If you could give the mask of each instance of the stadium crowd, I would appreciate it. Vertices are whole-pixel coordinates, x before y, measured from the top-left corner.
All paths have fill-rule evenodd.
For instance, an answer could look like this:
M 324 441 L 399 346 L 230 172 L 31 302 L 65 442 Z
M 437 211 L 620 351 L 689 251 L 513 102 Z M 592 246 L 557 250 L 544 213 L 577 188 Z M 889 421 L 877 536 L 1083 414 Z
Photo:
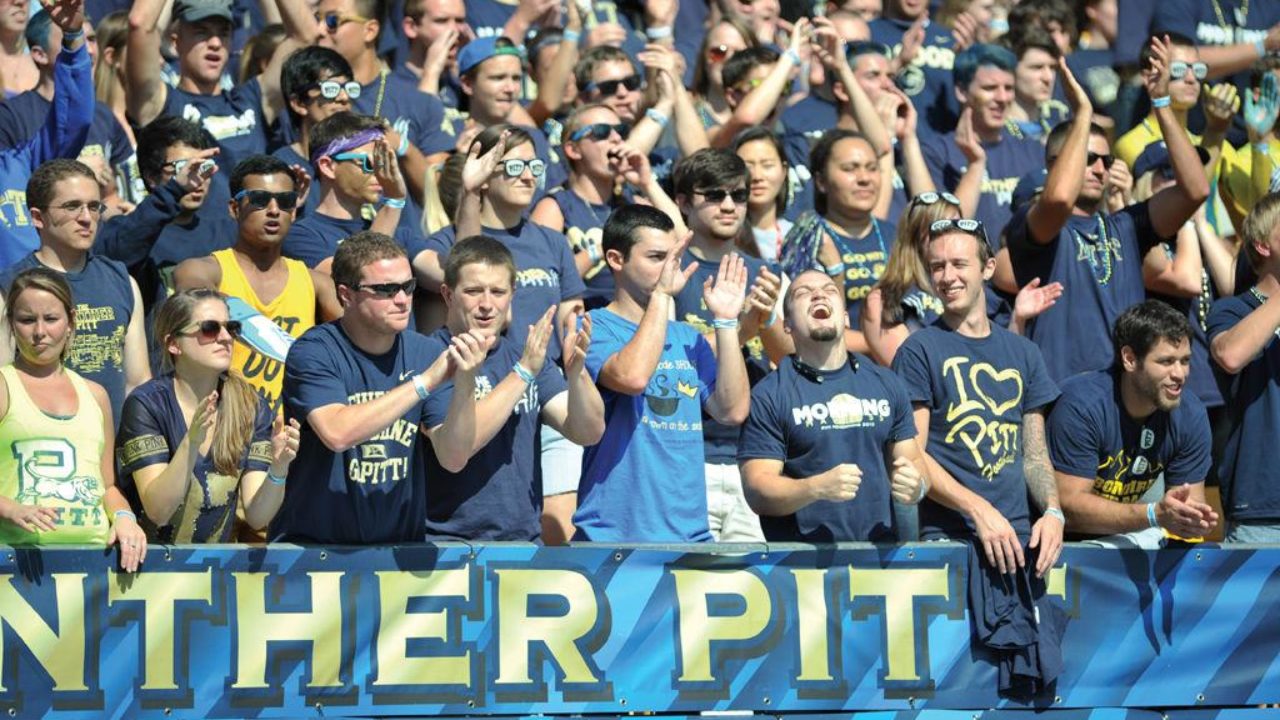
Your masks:
M 0 544 L 117 543 L 125 570 L 143 568 L 148 543 L 277 542 L 363 544 L 448 540 L 691 542 L 970 540 L 990 569 L 1046 573 L 1066 539 L 1153 548 L 1224 531 L 1226 542 L 1280 542 L 1280 477 L 1268 453 L 1280 434 L 1280 5 L 1246 0 L 817 0 L 404 0 L 0 0 L 0 275 L 4 323 L 0 338 Z

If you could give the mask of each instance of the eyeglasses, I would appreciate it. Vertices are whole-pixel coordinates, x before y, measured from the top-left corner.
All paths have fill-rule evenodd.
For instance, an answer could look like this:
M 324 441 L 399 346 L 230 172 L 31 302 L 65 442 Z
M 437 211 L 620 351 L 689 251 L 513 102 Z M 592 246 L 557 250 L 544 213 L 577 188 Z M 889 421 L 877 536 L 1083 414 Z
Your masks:
M 725 61 L 733 50 L 724 44 L 708 47 L 706 53 L 706 57 L 709 63 L 719 63 Z
M 1189 63 L 1182 61 L 1175 61 L 1170 63 L 1170 77 L 1173 79 L 1180 79 L 1184 77 L 1188 69 L 1192 70 L 1195 78 L 1201 81 L 1207 79 L 1208 69 L 1207 63 L 1201 62 L 1197 62 Z
M 1114 156 L 1110 154 L 1100 154 L 1092 152 L 1088 152 L 1086 158 L 1086 167 L 1091 167 L 1099 160 L 1101 160 L 1105 169 L 1109 170 L 1112 166 L 1115 160 Z
M 100 216 L 106 208 L 105 204 L 99 201 L 70 201 L 54 207 L 75 217 L 79 217 L 81 213 L 87 209 L 91 216 Z
M 622 123 L 617 124 L 595 123 L 578 128 L 569 136 L 570 141 L 576 142 L 588 137 L 595 141 L 602 141 L 607 139 L 616 131 L 621 139 L 626 137 L 629 131 L 629 125 Z
M 988 242 L 983 222 L 972 219 L 943 219 L 933 222 L 929 227 L 930 239 L 954 230 L 958 230 L 973 236 L 985 243 Z
M 318 82 L 308 86 L 303 90 L 319 89 L 321 94 L 319 98 L 329 101 L 336 100 L 344 89 L 350 100 L 356 100 L 361 96 L 362 87 L 358 82 L 352 81 L 341 82 L 330 80 Z
M 197 336 L 201 339 L 211 341 L 218 339 L 223 329 L 234 339 L 239 337 L 242 329 L 241 321 L 230 320 L 223 322 L 215 320 L 205 320 L 191 325 L 194 329 L 176 333 L 181 336 Z
M 244 189 L 233 196 L 233 200 L 238 202 L 243 199 L 247 199 L 249 205 L 256 209 L 266 209 L 273 199 L 280 210 L 289 211 L 297 207 L 298 195 L 297 191 L 289 191 L 274 193 L 263 190 L 254 190 Z
M 416 279 L 410 279 L 406 281 L 398 283 L 393 282 L 387 283 L 357 284 L 353 289 L 367 291 L 381 298 L 392 299 L 402 292 L 406 295 L 412 297 L 417 287 L 417 283 Z
M 334 33 L 344 24 L 351 22 L 366 22 L 370 19 L 357 15 L 345 15 L 335 11 L 331 11 L 322 15 L 317 12 L 313 14 L 317 23 L 322 22 L 329 33 Z
M 928 206 L 935 204 L 941 200 L 958 208 L 961 204 L 960 200 L 954 195 L 948 192 L 937 192 L 929 191 L 920 193 L 913 197 L 910 204 L 911 207 L 923 205 Z
M 586 87 L 587 93 L 597 90 L 604 96 L 611 96 L 616 94 L 619 87 L 624 87 L 629 92 L 634 91 L 640 88 L 642 84 L 642 79 L 637 75 L 634 74 L 623 78 L 612 80 L 602 81 L 598 83 L 594 82 L 587 83 Z
M 503 161 L 503 170 L 506 177 L 511 178 L 519 178 L 527 167 L 531 175 L 535 178 L 541 177 L 544 173 L 546 169 L 546 162 L 537 158 L 529 160 L 519 159 L 508 159 Z
M 336 161 L 350 161 L 354 163 L 358 163 L 360 167 L 365 174 L 372 174 L 374 171 L 374 162 L 371 156 L 366 153 L 345 152 L 331 156 Z
M 730 198 L 736 206 L 746 203 L 749 197 L 749 190 L 746 188 L 738 188 L 731 190 L 721 188 L 708 190 L 694 190 L 694 194 L 701 195 L 709 202 L 715 204 L 723 203 L 726 197 Z

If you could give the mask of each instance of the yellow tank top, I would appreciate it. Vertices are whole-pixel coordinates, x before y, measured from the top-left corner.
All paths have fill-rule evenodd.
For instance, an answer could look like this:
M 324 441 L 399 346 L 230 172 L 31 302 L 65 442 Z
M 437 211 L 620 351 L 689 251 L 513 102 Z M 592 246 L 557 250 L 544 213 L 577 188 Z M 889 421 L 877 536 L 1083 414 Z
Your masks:
M 0 544 L 21 545 L 80 544 L 106 545 L 110 527 L 103 501 L 104 490 L 101 462 L 105 448 L 104 419 L 101 409 L 82 377 L 70 370 L 65 371 L 75 389 L 78 405 L 76 414 L 68 418 L 55 417 L 45 413 L 34 404 L 11 364 L 0 368 L 0 377 L 8 389 L 9 407 L 0 424 L 0 494 L 23 504 L 53 508 L 58 514 L 53 532 L 28 532 L 9 522 L 0 521 Z
M 225 249 L 212 253 L 220 266 L 222 279 L 218 290 L 224 294 L 239 298 L 272 321 L 295 339 L 315 325 L 316 293 L 310 274 L 305 264 L 297 260 L 282 258 L 289 272 L 288 280 L 282 292 L 269 304 L 261 301 L 236 260 L 232 249 Z M 238 341 L 233 347 L 232 367 L 261 394 L 268 400 L 274 413 L 280 413 L 284 364 L 259 353 L 244 343 Z

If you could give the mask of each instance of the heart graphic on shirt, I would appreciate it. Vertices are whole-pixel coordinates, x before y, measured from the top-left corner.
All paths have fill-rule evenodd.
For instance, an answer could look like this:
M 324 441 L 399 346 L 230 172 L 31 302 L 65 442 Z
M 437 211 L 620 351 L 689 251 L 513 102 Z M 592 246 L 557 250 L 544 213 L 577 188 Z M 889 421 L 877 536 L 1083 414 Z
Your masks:
M 1023 385 L 1020 372 L 1014 368 L 997 371 L 988 363 L 977 363 L 970 368 L 970 383 L 979 399 L 989 408 L 993 415 L 1000 416 L 1020 403 L 1023 393 Z

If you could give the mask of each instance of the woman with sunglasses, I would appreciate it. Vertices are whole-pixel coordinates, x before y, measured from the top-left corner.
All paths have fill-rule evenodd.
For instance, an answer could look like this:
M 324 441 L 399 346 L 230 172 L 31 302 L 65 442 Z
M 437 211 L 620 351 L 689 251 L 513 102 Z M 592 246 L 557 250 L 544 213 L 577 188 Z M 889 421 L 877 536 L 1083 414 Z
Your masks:
M 285 425 L 279 417 L 274 421 L 269 405 L 246 381 L 230 370 L 233 345 L 241 323 L 229 320 L 225 297 L 213 290 L 188 290 L 170 297 L 156 313 L 155 334 L 161 346 L 163 374 L 136 389 L 126 401 L 117 446 L 121 466 L 143 511 L 142 523 L 152 543 L 223 543 L 232 541 L 236 517 L 242 513 L 245 523 L 257 530 L 264 529 L 275 515 L 284 497 L 284 481 L 299 444 L 299 425 L 296 419 Z
M 136 571 L 145 557 L 147 540 L 124 496 L 115 484 L 114 422 L 106 390 L 63 365 L 74 336 L 75 306 L 68 283 L 61 275 L 40 267 L 21 271 L 11 283 L 4 310 L 17 350 L 13 363 L 0 368 L 0 516 L 0 545 L 120 544 L 120 564 L 127 573 Z
M 647 157 L 624 143 L 628 128 L 611 108 L 596 102 L 579 108 L 568 118 L 565 128 L 564 156 L 568 161 L 569 179 L 566 185 L 553 191 L 536 205 L 530 216 L 532 222 L 567 235 L 576 266 L 586 285 L 584 300 L 588 310 L 611 302 L 614 290 L 613 278 L 603 259 L 602 236 L 603 225 L 613 210 L 622 205 L 645 199 L 667 211 L 676 209 L 654 178 Z
M 746 164 L 750 174 L 746 230 L 739 245 L 746 253 L 772 263 L 776 262 L 781 252 L 783 241 L 793 224 L 783 217 L 788 199 L 787 184 L 789 167 L 781 140 L 776 134 L 766 128 L 756 127 L 743 131 L 734 139 L 734 150 Z
M 741 21 L 732 17 L 725 17 L 713 26 L 705 37 L 694 66 L 693 87 L 696 108 L 710 137 L 716 128 L 728 121 L 733 112 L 727 101 L 721 72 L 725 61 L 737 51 L 751 47 L 758 47 L 759 43 L 751 29 Z

